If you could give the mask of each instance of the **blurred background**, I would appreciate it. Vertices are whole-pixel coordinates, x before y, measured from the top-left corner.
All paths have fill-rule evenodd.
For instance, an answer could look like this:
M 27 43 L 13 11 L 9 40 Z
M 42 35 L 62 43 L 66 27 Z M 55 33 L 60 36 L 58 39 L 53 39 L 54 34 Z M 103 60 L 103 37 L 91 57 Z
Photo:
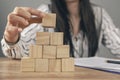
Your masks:
M 42 4 L 46 4 L 50 3 L 50 0 L 0 0 L 0 40 L 2 39 L 3 33 L 6 25 L 7 19 L 7 15 L 11 12 L 12 12 L 15 7 L 18 6 L 23 6 L 36 8 Z M 120 6 L 120 0 L 91 0 L 91 2 L 97 4 L 106 9 L 109 14 L 113 20 L 113 21 L 116 26 L 116 27 L 120 28 L 120 8 L 119 10 Z M 101 48 L 101 53 L 98 55 L 104 57 L 114 58 L 114 55 L 111 54 L 108 49 L 103 46 Z M 2 54 L 1 45 L 0 47 L 0 57 L 4 57 L 3 52 Z

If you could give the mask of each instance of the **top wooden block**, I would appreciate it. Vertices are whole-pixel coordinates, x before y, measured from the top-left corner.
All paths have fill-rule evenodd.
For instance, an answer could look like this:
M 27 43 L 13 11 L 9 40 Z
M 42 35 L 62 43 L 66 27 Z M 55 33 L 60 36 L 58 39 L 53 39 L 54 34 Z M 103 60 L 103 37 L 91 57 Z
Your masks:
M 43 17 L 42 22 L 42 26 L 48 28 L 55 28 L 56 26 L 56 14 L 50 13 L 46 13 L 45 17 Z

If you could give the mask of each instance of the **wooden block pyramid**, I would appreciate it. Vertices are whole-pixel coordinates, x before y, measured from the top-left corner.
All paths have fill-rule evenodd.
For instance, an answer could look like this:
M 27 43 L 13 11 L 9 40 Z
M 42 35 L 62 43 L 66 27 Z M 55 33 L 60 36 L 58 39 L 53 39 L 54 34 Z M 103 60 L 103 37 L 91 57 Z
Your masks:
M 21 71 L 26 72 L 32 71 L 33 72 L 59 72 L 70 71 L 74 71 L 74 59 L 69 57 L 70 50 L 69 45 L 63 45 L 63 33 L 61 32 L 37 32 L 36 35 L 36 44 L 30 46 L 29 57 L 23 57 L 21 60 Z M 47 13 L 45 17 L 44 17 L 42 21 L 42 25 L 47 28 L 55 28 L 56 22 L 56 14 L 51 13 Z

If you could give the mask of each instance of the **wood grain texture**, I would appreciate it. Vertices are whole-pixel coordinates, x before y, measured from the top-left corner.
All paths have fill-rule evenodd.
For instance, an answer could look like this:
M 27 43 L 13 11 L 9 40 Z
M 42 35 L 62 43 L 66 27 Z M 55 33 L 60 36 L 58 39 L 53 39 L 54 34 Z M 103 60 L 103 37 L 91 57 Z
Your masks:
M 48 59 L 52 58 L 56 58 L 56 46 L 52 46 L 48 45 L 50 46 L 43 46 L 43 58 L 50 58 Z
M 86 68 L 79 67 L 75 67 L 75 71 L 73 72 L 48 72 L 50 73 L 46 72 L 21 72 L 20 69 L 21 61 L 19 60 L 14 60 L 6 58 L 0 58 L 0 80 L 118 80 L 120 79 L 120 75 L 118 74 L 111 73 L 97 70 Z
M 74 59 L 72 58 L 64 58 L 66 59 L 62 59 L 62 72 L 67 71 L 74 71 Z
M 21 71 L 24 71 L 22 72 L 27 71 L 34 71 L 35 65 L 35 60 L 28 57 L 24 57 L 26 58 L 22 58 L 21 61 Z
M 50 37 L 51 33 L 47 32 L 37 32 L 36 35 L 36 44 L 41 45 L 49 45 L 50 43 Z
M 62 70 L 62 59 L 49 59 L 49 72 L 61 72 Z
M 51 32 L 50 45 L 63 45 L 63 32 L 53 32 L 52 34 Z
M 59 45 L 61 46 L 57 46 L 57 58 L 69 58 L 69 53 L 70 55 L 69 49 L 70 51 L 69 46 L 70 45 Z
M 35 71 L 38 72 L 48 72 L 48 59 L 36 59 L 35 67 Z
M 37 45 L 32 45 L 30 46 L 29 57 L 32 58 L 42 58 L 42 55 L 43 51 L 41 50 L 43 50 L 42 47 L 43 46 Z
M 50 13 L 46 13 L 45 17 L 43 17 L 42 22 L 42 26 L 48 28 L 55 28 L 56 26 L 56 14 Z

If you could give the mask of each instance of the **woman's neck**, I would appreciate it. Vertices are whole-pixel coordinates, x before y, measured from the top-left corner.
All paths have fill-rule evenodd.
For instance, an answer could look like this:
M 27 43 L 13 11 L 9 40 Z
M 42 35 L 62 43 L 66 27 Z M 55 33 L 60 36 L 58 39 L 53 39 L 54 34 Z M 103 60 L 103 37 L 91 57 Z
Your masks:
M 71 22 L 70 23 L 72 24 L 71 27 L 72 25 L 71 29 L 72 27 L 72 31 L 74 35 L 74 36 L 78 35 L 79 31 L 79 25 L 80 21 L 79 8 L 78 10 L 79 6 L 79 0 L 66 0 L 67 7 L 69 12 L 69 17 Z
M 66 0 L 67 7 L 69 12 L 69 15 L 73 17 L 74 15 L 74 17 L 78 17 L 79 15 L 79 8 L 78 10 L 79 6 L 79 0 Z
M 72 15 L 74 16 L 72 16 L 71 14 L 70 19 L 71 23 L 70 21 L 71 25 L 71 28 L 74 35 L 74 36 L 78 35 L 78 34 L 80 30 L 79 29 L 80 23 L 79 25 L 80 21 L 80 18 L 77 16 Z

